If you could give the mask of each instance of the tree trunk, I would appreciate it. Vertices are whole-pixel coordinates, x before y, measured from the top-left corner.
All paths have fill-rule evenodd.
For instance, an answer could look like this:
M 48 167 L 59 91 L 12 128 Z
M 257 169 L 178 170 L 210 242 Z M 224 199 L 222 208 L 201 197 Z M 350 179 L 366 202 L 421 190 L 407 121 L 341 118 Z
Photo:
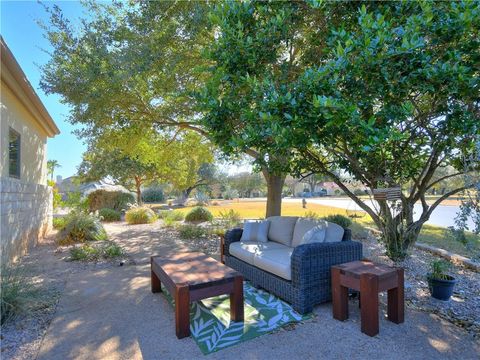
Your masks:
M 286 174 L 277 174 L 269 173 L 268 170 L 262 170 L 264 175 L 267 183 L 267 198 L 266 213 L 266 217 L 275 216 L 281 215 L 282 195 L 282 191 L 286 176 Z
M 135 183 L 136 191 L 137 203 L 138 205 L 142 205 L 141 188 L 142 181 L 141 181 L 140 177 L 135 176 Z
M 193 191 L 194 187 L 190 187 L 182 191 L 182 198 L 183 196 L 182 203 L 183 203 L 182 205 L 186 203 L 187 202 L 189 197 L 190 197 L 191 192 Z

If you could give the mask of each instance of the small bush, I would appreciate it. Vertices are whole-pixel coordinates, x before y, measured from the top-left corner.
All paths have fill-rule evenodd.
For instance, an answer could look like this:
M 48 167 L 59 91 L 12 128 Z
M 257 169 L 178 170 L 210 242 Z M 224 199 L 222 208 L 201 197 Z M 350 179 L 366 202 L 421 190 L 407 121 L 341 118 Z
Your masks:
M 121 219 L 121 213 L 118 211 L 112 209 L 106 208 L 104 208 L 99 210 L 99 215 L 102 221 L 107 222 L 120 221 Z
M 178 211 L 168 211 L 168 213 L 166 217 L 168 219 L 170 219 L 174 221 L 180 221 L 184 220 L 185 216 L 182 212 Z
M 231 209 L 227 211 L 220 211 L 219 216 L 222 221 L 225 222 L 228 227 L 233 227 L 237 225 L 241 222 L 242 218 L 240 213 L 232 209 Z
M 66 217 L 54 217 L 52 221 L 53 227 L 54 229 L 61 230 L 65 227 L 66 223 Z
M 94 215 L 81 212 L 73 211 L 66 218 L 66 222 L 64 228 L 58 233 L 58 243 L 61 245 L 67 245 L 75 243 L 83 243 L 89 241 L 99 241 L 107 239 L 107 235 L 105 230 L 99 219 Z
M 73 191 L 75 192 L 68 192 L 65 197 L 65 198 L 62 203 L 62 206 L 66 207 L 72 210 L 81 211 L 88 211 L 89 203 L 88 197 L 83 197 L 81 192 L 77 191 Z
M 144 224 L 151 223 L 157 220 L 157 217 L 153 210 L 149 208 L 145 207 L 134 207 L 126 212 L 125 216 L 125 220 L 126 220 L 128 224 Z
M 211 204 L 213 206 L 219 206 L 220 205 L 219 201 L 212 201 Z
M 320 216 L 315 212 L 311 210 L 309 210 L 305 212 L 304 216 L 305 218 L 314 219 L 320 219 Z
M 324 220 L 337 224 L 343 227 L 344 228 L 348 228 L 351 226 L 352 222 L 348 217 L 338 214 L 334 215 L 330 215 L 324 218 Z
M 201 192 L 197 192 L 194 197 L 195 201 L 197 206 L 206 206 L 208 205 L 210 200 L 209 196 L 205 193 Z
M 39 309 L 48 305 L 48 294 L 39 287 L 32 283 L 31 277 L 26 273 L 24 269 L 17 267 L 3 265 L 1 269 L 0 280 L 1 278 L 0 289 L 0 299 L 1 317 L 0 321 L 1 325 L 14 318 L 18 315 Z
M 97 261 L 101 259 L 110 259 L 124 256 L 124 251 L 120 246 L 115 243 L 111 241 L 107 241 L 102 243 L 89 244 L 85 244 L 81 246 L 76 246 L 70 250 L 70 259 L 73 261 Z
M 213 220 L 213 216 L 209 210 L 203 207 L 194 207 L 185 217 L 185 221 L 190 222 L 198 222 L 211 221 Z
M 208 235 L 207 234 L 207 230 L 199 226 L 189 224 L 185 224 L 178 227 L 179 234 L 181 238 L 188 239 L 192 239 L 200 237 Z
M 165 198 L 164 193 L 162 189 L 157 187 L 152 187 L 145 189 L 142 193 L 142 201 L 146 203 L 160 203 L 164 202 Z
M 89 211 L 93 212 L 105 208 L 113 209 L 117 211 L 124 211 L 128 209 L 131 204 L 135 204 L 135 199 L 132 194 L 119 191 L 96 190 L 96 191 L 91 192 L 88 196 Z
M 446 238 L 455 241 L 462 243 L 463 245 L 467 245 L 468 243 L 468 239 L 467 239 L 465 231 L 462 229 L 457 229 L 453 226 L 449 226 L 445 231 L 445 234 Z

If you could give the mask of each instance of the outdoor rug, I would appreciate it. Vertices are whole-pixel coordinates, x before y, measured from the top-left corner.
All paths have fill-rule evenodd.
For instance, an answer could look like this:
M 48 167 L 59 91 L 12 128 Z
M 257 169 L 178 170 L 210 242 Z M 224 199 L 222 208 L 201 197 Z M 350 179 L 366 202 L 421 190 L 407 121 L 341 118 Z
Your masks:
M 244 282 L 244 322 L 230 322 L 230 301 L 228 295 L 213 297 L 196 302 L 191 305 L 190 318 L 190 324 L 191 336 L 196 342 L 203 354 L 209 354 L 274 331 L 287 324 L 296 323 L 310 318 L 312 314 L 300 315 L 290 305 L 265 291 L 253 287 L 248 282 Z M 164 291 L 170 303 L 173 304 L 172 298 Z

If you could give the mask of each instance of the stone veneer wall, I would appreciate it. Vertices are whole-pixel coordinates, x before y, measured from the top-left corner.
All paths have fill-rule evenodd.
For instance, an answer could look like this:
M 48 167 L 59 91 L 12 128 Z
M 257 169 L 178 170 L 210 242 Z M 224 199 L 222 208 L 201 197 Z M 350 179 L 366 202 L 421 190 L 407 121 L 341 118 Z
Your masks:
M 19 257 L 25 254 L 31 247 L 35 246 L 40 238 L 44 236 L 51 229 L 53 214 L 53 196 L 52 189 L 48 186 L 37 184 L 25 183 L 15 179 L 2 177 L 0 180 L 0 235 L 1 257 L 2 262 L 6 262 L 14 261 Z

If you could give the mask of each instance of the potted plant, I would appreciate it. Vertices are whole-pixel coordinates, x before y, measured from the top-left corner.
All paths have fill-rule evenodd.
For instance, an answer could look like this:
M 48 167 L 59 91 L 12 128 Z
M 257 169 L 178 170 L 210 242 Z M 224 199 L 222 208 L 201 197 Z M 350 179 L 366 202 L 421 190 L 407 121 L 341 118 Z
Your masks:
M 447 274 L 447 272 L 450 267 L 450 263 L 444 260 L 438 260 L 438 259 L 431 262 L 431 272 L 427 276 L 428 283 L 431 296 L 437 299 L 445 301 L 449 300 L 453 292 L 454 286 L 457 282 L 455 278 Z

